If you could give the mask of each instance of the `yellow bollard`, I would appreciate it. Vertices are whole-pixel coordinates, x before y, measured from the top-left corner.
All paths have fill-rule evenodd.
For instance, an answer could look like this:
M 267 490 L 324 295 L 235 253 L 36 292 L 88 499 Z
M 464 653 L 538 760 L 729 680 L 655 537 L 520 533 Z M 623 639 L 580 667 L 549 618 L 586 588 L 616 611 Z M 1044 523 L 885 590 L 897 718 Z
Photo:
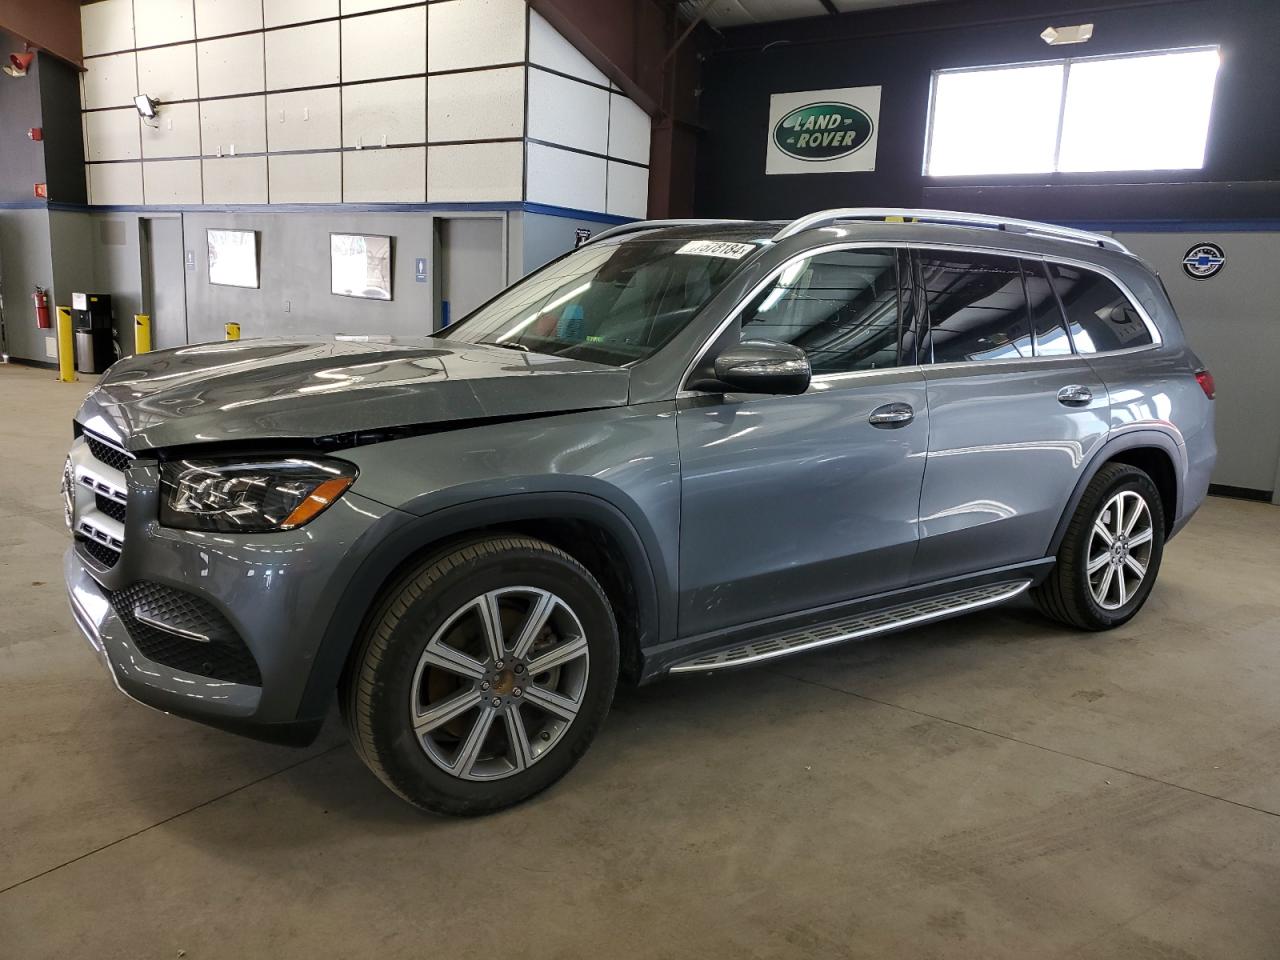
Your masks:
M 152 347 L 151 334 L 151 316 L 146 314 L 134 314 L 135 328 L 135 354 L 143 354 L 151 351 Z
M 240 324 L 237 322 L 227 322 L 225 325 L 226 341 L 238 341 L 240 338 Z
M 57 347 L 59 370 L 59 382 L 72 382 L 77 381 L 75 359 L 74 340 L 71 307 L 57 306 Z

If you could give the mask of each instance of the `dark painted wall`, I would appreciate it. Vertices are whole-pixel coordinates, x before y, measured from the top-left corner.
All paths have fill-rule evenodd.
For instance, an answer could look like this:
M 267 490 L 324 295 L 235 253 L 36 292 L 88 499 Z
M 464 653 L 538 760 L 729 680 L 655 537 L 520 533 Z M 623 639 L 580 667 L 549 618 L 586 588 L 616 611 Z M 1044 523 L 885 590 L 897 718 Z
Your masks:
M 79 110 L 79 70 L 67 63 L 42 54 L 37 58 L 40 62 L 40 81 L 46 176 L 50 199 L 67 203 L 88 203 L 84 162 L 83 130 Z
M 1055 220 L 1083 221 L 1280 218 L 1280 24 L 1279 0 L 1155 0 L 1101 3 L 1076 0 L 959 0 L 951 2 L 731 29 L 705 53 L 700 118 L 705 131 L 699 144 L 696 205 L 699 216 L 786 217 L 825 207 L 853 205 L 942 207 Z M 931 74 L 934 69 L 1086 56 L 1208 44 L 1220 44 L 1223 54 L 1204 170 L 1155 174 L 1073 174 L 931 179 L 921 175 Z M 764 167 L 770 93 L 878 84 L 883 87 L 877 169 L 866 173 L 765 176 Z M 1094 39 L 1083 45 L 1051 48 L 1038 37 L 1045 26 L 1095 22 Z M 1012 116 L 1007 135 L 1017 137 L 1018 117 Z

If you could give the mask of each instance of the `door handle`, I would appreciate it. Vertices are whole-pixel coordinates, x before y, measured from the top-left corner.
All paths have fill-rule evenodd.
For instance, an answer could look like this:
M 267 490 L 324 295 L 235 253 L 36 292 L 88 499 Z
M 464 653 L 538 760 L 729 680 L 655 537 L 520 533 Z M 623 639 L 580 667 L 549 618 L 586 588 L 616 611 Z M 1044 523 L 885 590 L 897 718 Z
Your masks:
M 902 427 L 911 423 L 914 418 L 914 410 L 908 403 L 896 402 L 883 405 L 872 411 L 868 418 L 870 424 L 877 427 L 890 429 Z
M 1093 393 L 1088 387 L 1081 385 L 1069 385 L 1061 388 L 1057 393 L 1057 401 L 1066 406 L 1085 406 L 1093 400 Z

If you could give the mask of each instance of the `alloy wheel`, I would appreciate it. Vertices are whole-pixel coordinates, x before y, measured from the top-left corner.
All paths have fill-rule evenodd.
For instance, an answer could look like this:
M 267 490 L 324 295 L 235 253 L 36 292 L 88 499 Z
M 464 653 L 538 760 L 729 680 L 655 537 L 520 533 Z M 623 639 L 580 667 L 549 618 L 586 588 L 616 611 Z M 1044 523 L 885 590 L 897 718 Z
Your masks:
M 1103 609 L 1116 610 L 1126 605 L 1136 593 L 1147 575 L 1153 546 L 1153 530 L 1151 512 L 1145 497 L 1132 490 L 1124 490 L 1114 495 L 1105 505 L 1095 520 L 1089 538 L 1086 572 L 1093 600 Z
M 415 736 L 431 761 L 454 777 L 466 780 L 495 780 L 521 773 L 548 753 L 564 735 L 582 707 L 589 671 L 588 643 L 579 618 L 562 598 L 546 590 L 525 585 L 491 590 L 463 605 L 434 633 L 421 654 L 410 690 L 410 717 Z

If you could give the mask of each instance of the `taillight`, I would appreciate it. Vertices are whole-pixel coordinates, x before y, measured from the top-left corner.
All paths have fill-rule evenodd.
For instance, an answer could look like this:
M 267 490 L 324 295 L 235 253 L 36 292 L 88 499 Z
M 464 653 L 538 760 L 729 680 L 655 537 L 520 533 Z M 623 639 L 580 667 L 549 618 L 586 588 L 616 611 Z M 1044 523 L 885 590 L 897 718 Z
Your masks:
M 1208 399 L 1213 400 L 1215 396 L 1215 382 L 1212 374 L 1206 369 L 1200 369 L 1195 374 L 1196 379 Z

